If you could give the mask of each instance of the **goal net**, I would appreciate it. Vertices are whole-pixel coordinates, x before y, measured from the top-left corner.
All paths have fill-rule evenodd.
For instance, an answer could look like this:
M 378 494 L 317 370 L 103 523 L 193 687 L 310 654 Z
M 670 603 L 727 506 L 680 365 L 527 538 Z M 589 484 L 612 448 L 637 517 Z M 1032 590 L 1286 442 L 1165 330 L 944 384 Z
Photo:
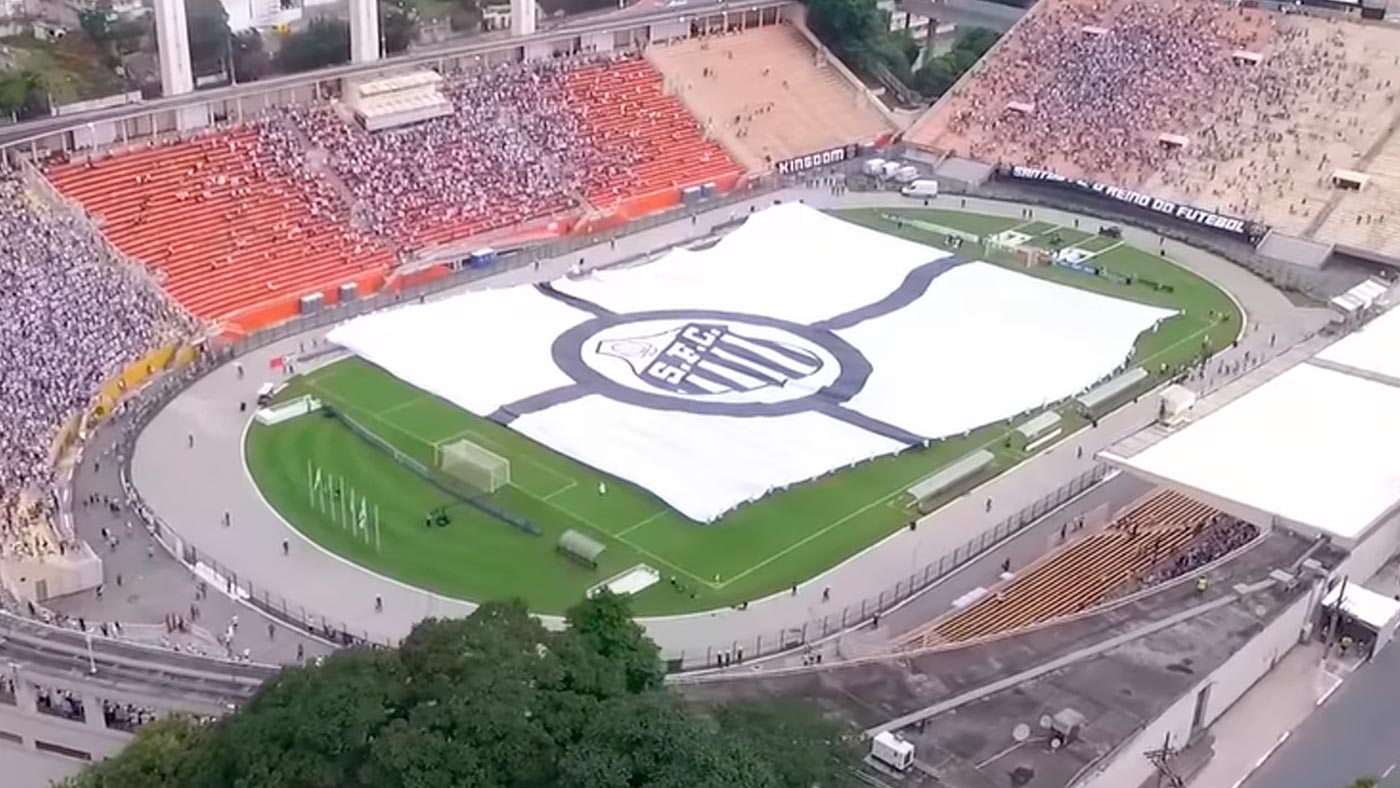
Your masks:
M 446 475 L 460 480 L 474 488 L 491 493 L 510 483 L 510 461 L 466 439 L 461 439 L 449 443 L 436 445 L 437 467 Z

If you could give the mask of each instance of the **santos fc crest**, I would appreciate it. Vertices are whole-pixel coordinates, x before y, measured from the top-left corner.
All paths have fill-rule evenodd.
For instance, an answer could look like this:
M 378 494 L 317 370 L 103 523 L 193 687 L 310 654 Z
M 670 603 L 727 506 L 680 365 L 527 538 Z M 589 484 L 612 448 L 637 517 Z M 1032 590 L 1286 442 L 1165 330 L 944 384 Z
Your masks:
M 666 310 L 622 315 L 604 313 L 571 328 L 557 338 L 553 347 L 554 363 L 587 391 L 644 407 L 700 413 L 756 416 L 791 413 L 845 400 L 859 391 L 870 373 L 870 365 L 860 353 L 830 330 L 763 316 L 705 310 Z
M 687 322 L 670 330 L 649 335 L 597 340 L 596 354 L 624 360 L 641 381 L 662 391 L 674 394 L 700 396 L 752 391 L 765 387 L 782 387 L 808 378 L 820 371 L 825 363 L 820 355 L 797 344 L 743 333 L 722 322 Z

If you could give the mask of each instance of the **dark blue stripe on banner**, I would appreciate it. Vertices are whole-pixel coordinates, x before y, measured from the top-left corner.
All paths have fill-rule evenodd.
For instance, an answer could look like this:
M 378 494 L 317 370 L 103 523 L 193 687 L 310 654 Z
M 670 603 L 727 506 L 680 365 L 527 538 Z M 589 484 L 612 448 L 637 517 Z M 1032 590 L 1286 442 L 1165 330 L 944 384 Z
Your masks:
M 924 295 L 931 283 L 940 276 L 956 267 L 972 261 L 956 256 L 951 256 L 944 259 L 922 265 L 910 271 L 900 285 L 891 293 L 878 301 L 813 324 L 812 327 L 834 331 L 852 327 L 862 322 L 894 312 L 905 307 Z

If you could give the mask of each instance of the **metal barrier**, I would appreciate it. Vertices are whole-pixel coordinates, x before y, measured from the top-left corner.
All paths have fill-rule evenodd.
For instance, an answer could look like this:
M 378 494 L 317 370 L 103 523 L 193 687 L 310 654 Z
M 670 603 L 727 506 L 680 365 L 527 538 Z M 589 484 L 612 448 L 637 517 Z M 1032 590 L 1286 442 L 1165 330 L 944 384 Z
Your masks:
M 703 651 L 696 649 L 662 652 L 670 672 L 716 667 L 793 650 L 816 642 L 868 621 L 877 614 L 883 614 L 930 587 L 953 572 L 1103 481 L 1111 470 L 1108 465 L 1098 464 L 1090 469 L 947 554 L 902 578 L 879 593 L 843 607 L 819 618 L 810 619 L 799 626 L 777 628 L 761 634 L 707 647 Z

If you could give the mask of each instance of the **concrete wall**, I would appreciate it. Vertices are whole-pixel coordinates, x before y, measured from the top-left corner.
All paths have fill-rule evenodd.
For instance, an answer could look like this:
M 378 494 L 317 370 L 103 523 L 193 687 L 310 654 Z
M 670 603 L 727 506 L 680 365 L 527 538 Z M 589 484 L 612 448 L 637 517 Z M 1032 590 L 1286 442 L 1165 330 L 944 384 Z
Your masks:
M 181 95 L 192 92 L 194 88 L 191 60 L 188 44 L 188 32 L 185 6 L 183 0 L 155 0 L 155 13 L 159 62 L 163 95 L 167 97 Z
M 1149 750 L 1159 748 L 1168 734 L 1173 747 L 1184 746 L 1192 734 L 1192 724 L 1198 692 L 1210 686 L 1204 722 L 1207 726 L 1215 721 L 1261 678 L 1299 641 L 1301 631 L 1316 601 L 1316 593 L 1303 596 L 1283 612 L 1211 674 L 1140 731 L 1138 735 L 1124 742 L 1099 765 L 1074 784 L 1074 788 L 1122 788 L 1140 785 L 1155 773 L 1155 769 L 1142 754 Z
M 349 0 L 351 38 L 351 62 L 358 64 L 374 62 L 380 59 L 380 36 L 378 6 L 376 0 Z
M 100 702 L 88 703 L 87 718 L 84 722 L 74 721 L 39 713 L 33 706 L 34 700 L 32 691 L 21 689 L 16 706 L 0 702 L 0 764 L 5 762 L 7 749 L 16 748 L 70 762 L 75 769 L 90 760 L 99 760 L 120 751 L 131 738 L 131 734 L 106 728 L 103 724 Z
M 1400 514 L 1392 514 L 1387 520 L 1375 527 L 1363 540 L 1352 547 L 1351 553 L 1337 569 L 1337 576 L 1348 576 L 1352 582 L 1361 583 L 1373 576 L 1400 548 Z
M 654 23 L 649 27 L 649 40 L 653 42 L 670 40 L 689 37 L 690 29 L 690 22 L 684 18 Z
M 605 32 L 585 35 L 581 37 L 581 45 L 584 51 L 605 52 L 609 52 L 614 51 L 617 37 L 613 32 Z
M 65 556 L 51 556 L 41 559 L 12 559 L 0 560 L 0 582 L 12 593 L 20 598 L 37 601 L 92 589 L 102 583 L 102 562 L 87 544 L 81 544 L 78 548 L 70 549 Z

